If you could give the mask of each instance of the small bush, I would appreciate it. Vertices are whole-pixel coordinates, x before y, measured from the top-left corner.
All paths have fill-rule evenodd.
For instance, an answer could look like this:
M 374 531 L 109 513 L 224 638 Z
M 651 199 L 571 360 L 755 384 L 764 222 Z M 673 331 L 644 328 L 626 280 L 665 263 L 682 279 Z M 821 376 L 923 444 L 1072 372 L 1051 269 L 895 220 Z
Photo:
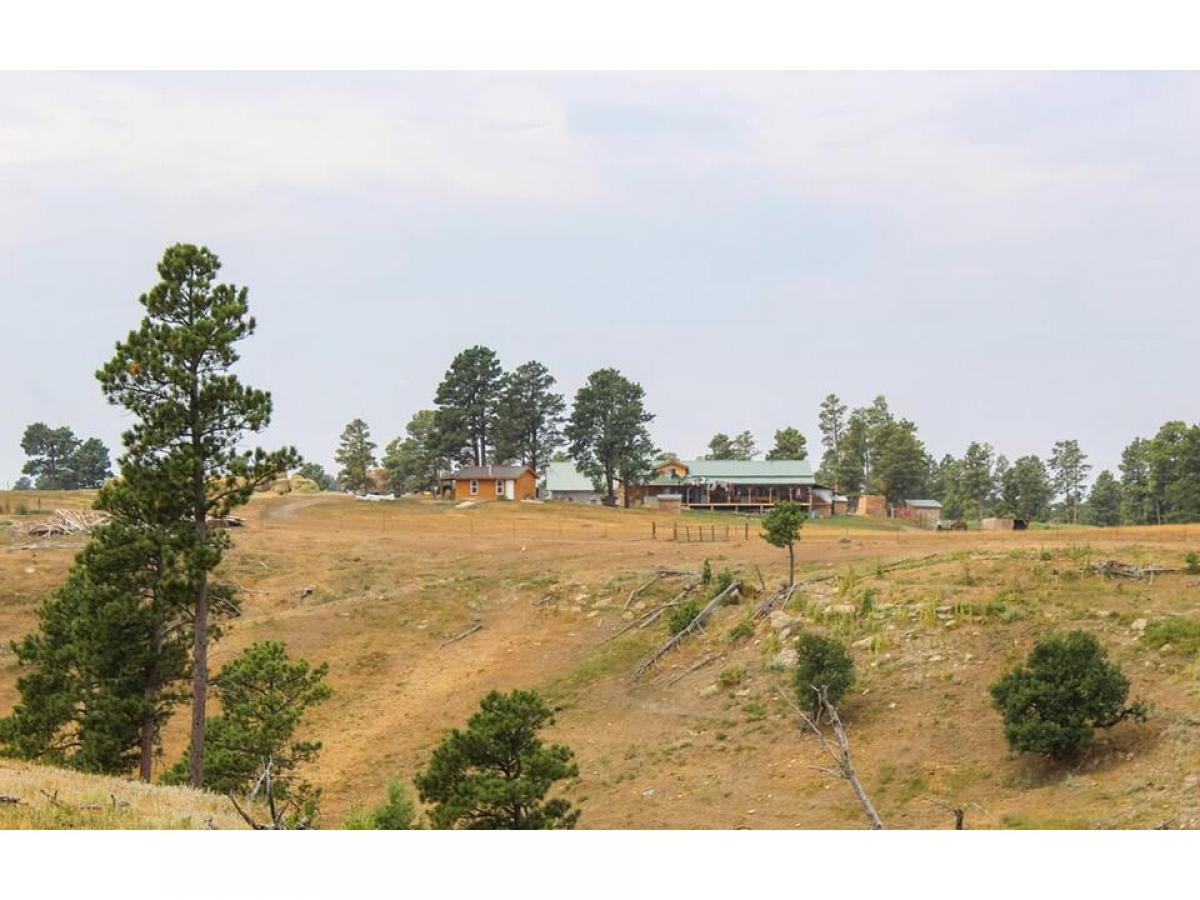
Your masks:
M 860 602 L 859 615 L 863 617 L 869 616 L 874 608 L 874 601 L 877 594 L 876 590 L 872 588 L 868 588 L 864 592 Z
M 742 665 L 725 668 L 718 676 L 718 683 L 721 687 L 726 689 L 738 686 L 744 681 L 747 673 L 746 667 Z
M 1192 550 L 1185 555 L 1186 572 L 1189 574 L 1200 574 L 1200 554 Z
M 668 611 L 667 619 L 668 629 L 672 635 L 680 633 L 690 625 L 700 612 L 700 605 L 695 601 L 688 601 Z
M 1188 655 L 1195 655 L 1200 648 L 1200 620 L 1183 617 L 1172 617 L 1149 624 L 1144 633 L 1144 639 L 1149 646 L 1160 648 L 1169 644 L 1177 650 Z
M 722 568 L 716 579 L 713 589 L 713 597 L 728 589 L 734 580 L 734 574 L 727 568 Z
M 830 703 L 836 703 L 854 683 L 853 661 L 842 644 L 835 640 L 807 631 L 796 640 L 798 656 L 795 684 L 800 703 L 811 710 L 815 717 L 820 711 L 819 691 L 824 690 L 826 697 Z
M 741 640 L 750 638 L 755 634 L 755 628 L 752 619 L 744 619 L 728 631 L 728 639 L 730 643 L 735 643 Z
M 1129 692 L 1129 681 L 1117 666 L 1108 660 L 1107 653 L 1093 635 L 1075 630 L 1063 637 L 1048 638 L 1036 644 L 1025 665 L 1016 667 L 989 688 L 994 704 L 1003 717 L 1006 741 L 1014 751 L 1040 753 L 1058 759 L 1072 756 L 1091 740 L 1094 729 L 1111 727 L 1127 717 L 1145 718 L 1143 704 L 1124 705 Z
M 712 583 L 713 577 L 713 571 L 709 560 L 705 558 L 701 574 L 701 579 L 702 585 L 707 587 Z

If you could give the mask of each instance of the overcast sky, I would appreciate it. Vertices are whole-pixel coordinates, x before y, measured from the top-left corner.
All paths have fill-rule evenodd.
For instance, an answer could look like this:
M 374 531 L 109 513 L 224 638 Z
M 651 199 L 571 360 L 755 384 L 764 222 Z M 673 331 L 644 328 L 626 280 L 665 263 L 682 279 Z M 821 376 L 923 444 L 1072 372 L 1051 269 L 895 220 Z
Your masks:
M 224 278 L 247 286 L 260 331 L 243 346 L 242 377 L 273 392 L 276 413 L 264 444 L 290 443 L 328 467 L 343 424 L 362 416 L 381 448 L 431 396 L 454 352 L 476 342 L 493 347 L 507 367 L 535 358 L 548 365 L 570 396 L 593 369 L 613 365 L 645 386 L 658 446 L 689 456 L 702 453 L 711 433 L 749 428 L 765 449 L 779 426 L 796 425 L 817 445 L 816 407 L 830 391 L 854 407 L 883 392 L 937 456 L 983 439 L 1011 458 L 1074 436 L 1099 467 L 1115 467 L 1124 443 L 1172 418 L 1197 420 L 1197 276 L 1200 272 L 1200 83 L 1195 75 L 330 75 L 2 75 L 0 79 L 0 302 L 6 387 L 0 424 L 0 486 L 19 474 L 21 432 L 30 421 L 65 424 L 116 449 L 126 420 L 104 401 L 92 375 L 142 313 L 136 297 L 154 283 L 156 258 L 173 241 L 204 243 L 222 257 Z

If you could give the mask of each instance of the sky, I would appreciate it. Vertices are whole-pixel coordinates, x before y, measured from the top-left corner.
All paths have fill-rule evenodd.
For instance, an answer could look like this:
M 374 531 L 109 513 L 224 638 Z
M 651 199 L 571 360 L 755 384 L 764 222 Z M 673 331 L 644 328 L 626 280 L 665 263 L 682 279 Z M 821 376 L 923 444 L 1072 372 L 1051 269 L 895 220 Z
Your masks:
M 18 477 L 21 433 L 30 421 L 65 424 L 116 449 L 128 417 L 105 403 L 93 374 L 142 315 L 136 298 L 156 282 L 155 261 L 175 241 L 208 245 L 223 260 L 222 278 L 247 287 L 259 332 L 243 344 L 239 375 L 273 394 L 275 413 L 261 445 L 289 444 L 329 468 L 342 426 L 361 416 L 381 448 L 424 406 L 456 352 L 477 342 L 494 348 L 507 368 L 535 358 L 548 366 L 569 398 L 593 370 L 612 365 L 644 386 L 658 446 L 687 457 L 703 453 L 712 433 L 751 430 L 765 450 L 777 428 L 798 426 L 818 451 L 817 405 L 831 391 L 853 407 L 884 393 L 894 412 L 915 421 L 930 453 L 960 455 L 971 440 L 987 441 L 1011 459 L 1074 437 L 1099 468 L 1117 466 L 1123 445 L 1170 419 L 1196 420 L 1200 167 L 1200 76 L 1189 74 L 161 74 L 0 74 L 0 318 L 6 388 L 0 414 L 0 487 Z

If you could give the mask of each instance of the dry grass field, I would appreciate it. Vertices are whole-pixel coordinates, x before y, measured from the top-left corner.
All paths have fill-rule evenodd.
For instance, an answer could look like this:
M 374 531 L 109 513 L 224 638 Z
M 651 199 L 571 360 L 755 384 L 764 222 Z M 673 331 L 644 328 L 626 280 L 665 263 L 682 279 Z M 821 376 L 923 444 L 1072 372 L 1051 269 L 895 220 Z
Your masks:
M 823 761 L 816 740 L 801 733 L 781 696 L 789 676 L 772 665 L 783 643 L 769 621 L 746 626 L 754 598 L 723 608 L 707 627 L 638 683 L 629 672 L 667 634 L 662 622 L 612 638 L 629 621 L 624 600 L 658 568 L 732 570 L 752 593 L 785 577 L 786 553 L 766 545 L 740 517 L 688 514 L 673 520 L 653 513 L 566 505 L 494 503 L 463 510 L 432 501 L 360 502 L 339 495 L 256 496 L 222 574 L 242 587 L 244 613 L 211 652 L 214 671 L 247 643 L 271 637 L 286 641 L 292 653 L 331 664 L 332 699 L 314 713 L 306 729 L 326 746 L 310 777 L 326 790 L 321 825 L 336 828 L 351 805 L 378 802 L 388 780 L 417 773 L 446 729 L 463 723 L 489 688 L 537 687 L 560 708 L 552 736 L 576 749 L 581 772 L 566 792 L 582 806 L 581 828 L 725 828 L 860 827 L 865 823 L 847 785 L 809 767 Z M 952 820 L 936 800 L 970 804 L 968 828 L 1190 827 L 1200 823 L 1200 685 L 1195 638 L 1155 647 L 1142 629 L 1170 616 L 1200 618 L 1198 575 L 1165 574 L 1150 582 L 1112 581 L 1090 574 L 1087 561 L 1108 558 L 1181 566 L 1185 552 L 1200 549 L 1200 530 L 1182 527 L 936 534 L 879 524 L 832 522 L 807 526 L 798 551 L 799 576 L 829 572 L 836 577 L 798 592 L 787 613 L 852 645 L 859 681 L 842 706 L 859 772 L 889 828 L 945 828 Z M 1046 633 L 1083 627 L 1099 636 L 1153 712 L 1146 724 L 1125 723 L 1104 734 L 1083 758 L 1066 767 L 1008 753 L 986 687 Z M 186 792 L 152 803 L 144 788 L 0 762 L 0 794 L 20 794 L 28 803 L 0 807 L 0 826 L 87 825 L 75 813 L 60 821 L 45 794 L 56 775 L 75 806 L 116 798 L 131 804 L 92 811 L 104 827 L 236 826 L 220 799 Z M 18 670 L 6 642 L 31 628 L 38 602 L 62 580 L 79 539 L 62 539 L 61 546 L 20 549 L 0 524 L 0 711 L 12 707 Z M 186 716 L 181 710 L 169 727 L 163 769 L 179 756 Z M 14 519 L 15 501 L 37 496 L 0 493 L 0 523 Z M 43 507 L 87 505 L 87 495 L 41 496 Z M 667 599 L 677 584 L 652 585 L 635 606 Z M 483 628 L 460 641 L 444 644 L 477 622 Z M 672 541 L 675 522 L 693 539 Z

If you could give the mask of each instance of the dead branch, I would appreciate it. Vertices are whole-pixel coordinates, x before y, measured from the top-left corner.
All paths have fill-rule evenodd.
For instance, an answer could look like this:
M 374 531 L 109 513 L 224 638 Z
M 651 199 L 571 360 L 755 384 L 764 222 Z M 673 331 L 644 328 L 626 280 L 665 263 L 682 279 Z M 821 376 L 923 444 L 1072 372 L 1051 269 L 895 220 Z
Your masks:
M 1089 563 L 1089 568 L 1092 573 L 1110 579 L 1119 577 L 1134 580 L 1148 580 L 1152 582 L 1155 575 L 1180 571 L 1179 567 L 1151 566 L 1145 567 L 1110 559 L 1110 560 L 1097 561 Z
M 713 662 L 723 658 L 723 654 L 717 653 L 710 653 L 703 657 L 683 672 L 675 675 L 667 682 L 668 686 L 673 685 L 684 678 L 705 667 Z
M 69 810 L 70 807 L 58 800 L 58 790 L 56 789 L 53 794 L 48 792 L 43 789 L 39 789 L 39 793 L 46 797 L 55 807 L 64 810 Z
M 804 726 L 818 738 L 823 749 L 835 764 L 834 768 L 812 765 L 813 769 L 847 781 L 864 811 L 872 829 L 882 830 L 884 825 L 861 783 L 852 762 L 848 738 L 835 706 L 829 702 L 825 688 L 817 690 L 818 702 L 820 710 L 815 720 L 802 709 L 785 689 L 777 685 L 779 693 L 793 710 Z M 820 727 L 820 720 L 827 720 L 833 733 L 832 740 Z
M 676 647 L 691 634 L 700 629 L 715 610 L 742 585 L 740 581 L 735 581 L 714 597 L 692 620 L 686 627 L 671 637 L 635 669 L 632 675 L 634 680 L 640 679 L 656 665 L 660 659 Z
M 965 804 L 952 804 L 937 798 L 925 798 L 927 802 L 937 806 L 949 812 L 954 816 L 955 826 L 955 830 L 965 830 L 965 815 L 968 809 L 973 808 L 978 810 L 986 814 L 986 810 L 977 803 L 973 802 Z
M 23 805 L 23 801 L 19 798 L 15 796 L 0 794 L 0 805 Z
M 476 623 L 464 631 L 447 639 L 440 644 L 441 648 L 457 642 L 479 631 L 484 627 L 482 623 Z
M 624 610 L 628 610 L 638 596 L 659 580 L 664 577 L 662 573 L 656 573 L 650 580 L 632 590 L 628 596 L 623 607 Z
M 687 596 L 699 586 L 700 582 L 696 580 L 688 585 L 670 601 L 646 612 L 641 616 L 630 621 L 615 633 L 604 639 L 604 643 L 613 640 L 634 628 L 644 629 L 658 619 L 666 610 L 680 605 Z

